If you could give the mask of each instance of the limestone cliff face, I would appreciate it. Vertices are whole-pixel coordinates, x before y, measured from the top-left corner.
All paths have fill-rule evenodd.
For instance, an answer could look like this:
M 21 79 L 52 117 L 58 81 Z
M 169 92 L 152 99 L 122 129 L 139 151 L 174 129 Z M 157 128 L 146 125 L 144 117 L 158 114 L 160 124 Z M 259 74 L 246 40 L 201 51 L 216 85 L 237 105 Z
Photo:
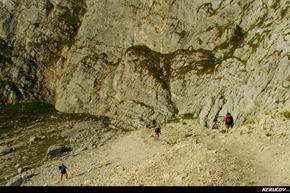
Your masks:
M 54 80 L 55 74 L 53 73 L 57 68 L 58 61 L 63 59 L 62 55 L 74 42 L 74 38 L 81 23 L 81 18 L 85 10 L 85 5 L 82 0 L 78 1 L 68 0 L 64 1 L 34 0 L 0 0 L 0 39 L 1 51 L 0 56 L 1 60 L 0 69 L 0 101 L 3 103 L 12 103 L 30 100 L 53 101 L 54 85 Z
M 0 90 L 2 103 L 30 100 L 44 100 L 54 103 L 58 110 L 69 112 L 85 112 L 110 116 L 122 127 L 140 128 L 149 124 L 153 118 L 163 122 L 178 113 L 194 113 L 202 124 L 211 128 L 218 127 L 219 120 L 227 111 L 232 112 L 240 124 L 246 117 L 278 107 L 289 106 L 290 67 L 289 60 L 290 47 L 289 4 L 284 0 L 200 0 L 196 1 L 188 0 L 82 0 L 25 0 L 21 1 L 11 0 L 0 0 L 1 14 Z

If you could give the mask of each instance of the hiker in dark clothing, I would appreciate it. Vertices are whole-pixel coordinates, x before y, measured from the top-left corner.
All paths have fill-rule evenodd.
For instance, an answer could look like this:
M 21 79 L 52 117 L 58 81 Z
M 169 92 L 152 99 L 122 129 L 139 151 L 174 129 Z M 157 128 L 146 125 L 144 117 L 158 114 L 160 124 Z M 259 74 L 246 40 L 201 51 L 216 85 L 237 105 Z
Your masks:
M 161 135 L 161 128 L 159 127 L 158 126 L 155 130 L 156 137 L 157 141 L 159 138 L 160 133 Z
M 233 128 L 234 124 L 234 122 L 233 118 L 230 113 L 227 113 L 225 118 L 224 119 L 225 124 L 226 128 L 226 133 L 228 133 L 229 128 Z
M 153 126 L 156 136 L 154 138 L 158 140 L 159 138 L 160 133 L 161 135 L 161 128 L 159 127 L 157 127 L 157 123 L 156 120 L 153 120 L 152 122 Z
M 68 177 L 67 171 L 68 169 L 62 162 L 61 165 L 60 164 L 59 169 L 61 173 L 61 182 L 64 174 L 65 175 L 67 179 Z

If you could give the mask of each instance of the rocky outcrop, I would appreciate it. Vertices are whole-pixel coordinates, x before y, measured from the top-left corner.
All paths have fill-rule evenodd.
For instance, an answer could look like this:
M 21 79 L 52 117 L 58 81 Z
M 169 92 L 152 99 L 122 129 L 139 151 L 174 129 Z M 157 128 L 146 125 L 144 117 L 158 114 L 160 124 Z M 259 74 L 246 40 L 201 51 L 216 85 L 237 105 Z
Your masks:
M 65 152 L 71 151 L 71 148 L 60 145 L 52 145 L 54 146 L 50 146 L 47 151 L 46 155 L 49 157 L 53 157 Z
M 155 0 L 141 1 L 130 0 L 118 1 L 70 1 L 49 0 L 16 2 L 9 0 L 2 2 L 1 31 L 1 49 L 0 90 L 2 104 L 26 100 L 45 100 L 55 103 L 56 108 L 61 111 L 79 113 L 83 112 L 111 117 L 114 123 L 123 128 L 141 128 L 150 125 L 152 118 L 162 122 L 179 113 L 190 113 L 199 118 L 202 125 L 212 128 L 218 127 L 222 116 L 227 112 L 231 112 L 238 123 L 242 123 L 247 117 L 276 108 L 289 108 L 290 67 L 289 62 L 289 9 L 287 2 L 278 0 L 254 0 L 236 1 L 228 0 L 192 1 L 188 0 L 176 1 L 159 1 Z M 30 80 L 26 75 L 31 76 Z
M 5 155 L 10 153 L 14 151 L 16 149 L 13 147 L 4 147 L 6 148 L 1 148 L 0 151 L 0 155 Z
M 26 181 L 35 175 L 34 172 L 34 170 L 28 170 L 29 168 L 27 167 L 23 167 L 25 168 L 20 168 L 18 169 L 18 173 L 22 173 L 18 175 L 11 178 L 6 184 L 6 186 L 20 186 Z
M 152 118 L 164 121 L 165 117 L 170 117 L 176 109 L 175 105 L 171 100 L 170 85 L 169 87 L 170 70 L 167 65 L 167 61 L 159 54 L 144 46 L 136 46 L 130 48 L 125 52 L 125 56 L 116 64 L 111 64 L 103 58 L 97 60 L 97 65 L 93 62 L 88 62 L 83 65 L 73 64 L 67 69 L 69 69 L 62 78 L 57 89 L 56 108 L 61 110 L 80 113 L 87 112 L 94 114 L 108 115 L 118 121 L 112 122 L 123 128 L 138 127 L 143 127 L 151 123 L 151 119 L 147 118 Z
M 24 181 L 24 179 L 19 175 L 15 177 L 9 180 L 9 182 L 5 185 L 8 186 L 20 186 Z
M 51 69 L 56 69 L 57 61 L 61 59 L 61 54 L 62 50 L 67 49 L 73 44 L 75 36 L 80 25 L 80 19 L 84 12 L 85 8 L 83 1 L 79 1 L 67 0 L 69 1 L 31 0 L 18 1 L 12 0 L 0 1 L 0 8 L 1 12 L 0 21 L 0 64 L 0 102 L 3 104 L 10 104 L 22 101 L 29 101 L 34 100 L 49 101 L 53 102 L 53 89 L 50 89 L 54 83 L 53 72 Z

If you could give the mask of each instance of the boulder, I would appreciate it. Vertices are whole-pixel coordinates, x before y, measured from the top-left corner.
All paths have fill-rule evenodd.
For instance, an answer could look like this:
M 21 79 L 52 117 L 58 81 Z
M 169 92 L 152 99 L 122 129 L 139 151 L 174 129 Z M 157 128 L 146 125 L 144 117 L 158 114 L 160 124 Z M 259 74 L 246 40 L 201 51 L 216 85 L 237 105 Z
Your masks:
M 88 149 L 87 147 L 80 147 L 82 148 L 78 148 L 75 152 L 76 154 L 80 154 L 79 153 Z
M 31 136 L 33 137 L 30 137 L 29 142 L 30 144 L 35 142 L 39 139 L 35 136 Z
M 71 150 L 71 148 L 69 147 L 67 147 L 59 145 L 52 145 L 54 146 L 50 146 L 47 151 L 47 156 L 49 157 L 53 157 L 60 154 Z
M 18 168 L 18 172 L 19 174 L 23 172 L 23 168 Z
M 21 177 L 25 180 L 26 180 L 34 176 L 35 174 L 31 171 L 27 171 L 23 173 L 22 172 Z
M 50 146 L 47 151 L 47 156 L 55 156 L 62 153 L 62 151 L 63 147 L 58 145 L 52 145 L 54 146 Z
M 7 148 L 0 149 L 0 155 L 5 155 L 14 151 L 16 149 L 13 147 L 5 147 Z
M 19 175 L 17 176 L 13 177 L 15 178 L 10 179 L 8 183 L 7 182 L 6 186 L 19 186 L 23 183 L 24 179 Z
M 41 141 L 42 140 L 46 139 L 46 136 L 40 136 Z
M 19 174 L 24 172 L 30 169 L 29 167 L 21 167 L 23 168 L 18 168 L 18 172 Z
M 7 142 L 1 141 L 0 142 L 0 146 L 7 144 L 5 143 Z

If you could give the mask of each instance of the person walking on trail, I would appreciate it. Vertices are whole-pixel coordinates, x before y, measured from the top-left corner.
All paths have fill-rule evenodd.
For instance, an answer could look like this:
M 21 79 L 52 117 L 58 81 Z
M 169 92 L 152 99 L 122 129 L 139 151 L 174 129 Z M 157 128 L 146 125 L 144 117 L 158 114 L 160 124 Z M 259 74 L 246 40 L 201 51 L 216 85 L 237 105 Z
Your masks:
M 155 137 L 155 139 L 159 140 L 159 137 L 161 133 L 161 129 L 162 128 L 159 127 L 155 128 L 156 139 Z
M 229 129 L 229 128 L 233 128 L 234 124 L 234 121 L 232 115 L 229 113 L 227 113 L 225 118 L 224 119 L 225 124 L 226 128 L 226 133 L 228 133 Z
M 61 175 L 61 182 L 64 174 L 65 175 L 67 179 L 68 177 L 67 170 L 68 170 L 67 166 L 65 166 L 62 162 L 60 166 L 59 167 L 59 168 Z
M 156 134 L 155 139 L 157 139 L 158 140 L 161 133 L 161 128 L 159 127 L 157 127 L 157 123 L 156 120 L 153 120 L 152 122 L 155 133 Z

